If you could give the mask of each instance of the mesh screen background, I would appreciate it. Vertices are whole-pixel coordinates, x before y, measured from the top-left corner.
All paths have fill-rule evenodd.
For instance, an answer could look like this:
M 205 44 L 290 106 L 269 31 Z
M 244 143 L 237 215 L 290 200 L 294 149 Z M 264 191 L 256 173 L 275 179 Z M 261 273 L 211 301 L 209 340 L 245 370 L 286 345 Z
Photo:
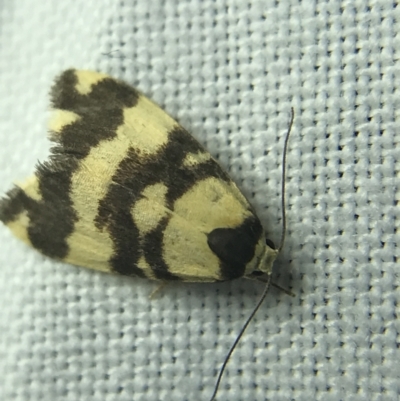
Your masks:
M 253 204 L 270 238 L 278 244 L 281 230 L 280 195 L 282 146 L 292 105 L 295 110 L 295 120 L 287 160 L 287 209 L 288 227 L 286 245 L 275 266 L 274 281 L 295 291 L 295 299 L 273 289 L 230 360 L 217 400 L 398 400 L 399 391 L 399 271 L 399 169 L 400 9 L 395 2 L 380 0 L 328 1 L 216 0 L 161 1 L 55 1 L 1 0 L 0 5 L 0 194 L 6 192 L 13 183 L 31 174 L 37 161 L 46 159 L 50 145 L 45 135 L 48 116 L 48 91 L 55 76 L 66 68 L 95 69 L 123 79 L 140 89 L 180 121 L 218 160 Z M 0 226 L 0 399 L 10 401 L 209 400 L 218 370 L 230 346 L 264 287 L 244 280 L 220 284 L 170 284 L 153 301 L 148 297 L 158 284 L 98 273 L 52 261 L 22 244 L 4 226 Z

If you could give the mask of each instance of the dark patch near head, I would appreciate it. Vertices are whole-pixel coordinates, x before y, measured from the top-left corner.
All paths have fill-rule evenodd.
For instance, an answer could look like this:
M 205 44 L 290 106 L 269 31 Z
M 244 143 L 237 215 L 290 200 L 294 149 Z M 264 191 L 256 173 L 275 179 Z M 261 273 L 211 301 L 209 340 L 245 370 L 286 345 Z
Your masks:
M 28 212 L 30 223 L 28 229 L 29 239 L 36 248 L 46 255 L 57 258 L 65 258 L 70 250 L 66 241 L 73 231 L 77 217 L 70 197 L 72 176 L 79 167 L 80 161 L 87 156 L 92 148 L 97 146 L 101 141 L 115 138 L 117 128 L 123 123 L 123 107 L 131 107 L 135 105 L 139 95 L 134 89 L 123 83 L 109 78 L 104 79 L 93 85 L 90 92 L 86 94 L 79 93 L 74 86 L 79 82 L 74 70 L 68 70 L 61 75 L 51 90 L 53 108 L 70 111 L 78 114 L 81 118 L 74 122 L 65 126 L 60 133 L 51 134 L 51 138 L 57 145 L 53 147 L 49 161 L 39 165 L 36 172 L 39 182 L 39 189 L 43 200 L 27 202 L 24 207 Z
M 100 202 L 97 216 L 95 221 L 98 228 L 108 227 L 114 244 L 120 244 L 114 250 L 113 260 L 118 260 L 122 257 L 117 255 L 121 250 L 134 246 L 141 248 L 141 253 L 134 253 L 132 263 L 136 264 L 142 254 L 158 278 L 168 280 L 177 278 L 168 271 L 168 267 L 163 258 L 163 234 L 168 220 L 163 220 L 154 231 L 150 233 L 141 241 L 139 234 L 130 212 L 135 202 L 139 200 L 144 189 L 148 186 L 158 183 L 162 183 L 169 189 L 166 195 L 167 207 L 173 211 L 173 203 L 196 183 L 208 177 L 215 177 L 229 182 L 229 178 L 214 160 L 208 160 L 191 168 L 183 167 L 182 163 L 188 153 L 196 153 L 204 150 L 198 142 L 186 131 L 178 126 L 169 133 L 168 142 L 154 155 L 142 156 L 132 147 L 120 164 L 112 179 L 113 184 L 109 186 L 108 193 Z M 122 212 L 129 223 L 124 226 L 117 223 L 116 217 Z M 118 267 L 112 263 L 113 268 L 118 271 Z M 125 228 L 134 227 L 130 231 Z
M 254 257 L 255 252 L 255 248 L 262 234 L 262 227 L 260 222 L 257 217 L 253 216 L 248 218 L 239 226 L 235 228 L 219 228 L 215 229 L 207 235 L 208 244 L 211 250 L 217 255 L 221 262 L 221 275 L 222 279 L 227 280 L 238 278 L 244 276 L 246 264 Z

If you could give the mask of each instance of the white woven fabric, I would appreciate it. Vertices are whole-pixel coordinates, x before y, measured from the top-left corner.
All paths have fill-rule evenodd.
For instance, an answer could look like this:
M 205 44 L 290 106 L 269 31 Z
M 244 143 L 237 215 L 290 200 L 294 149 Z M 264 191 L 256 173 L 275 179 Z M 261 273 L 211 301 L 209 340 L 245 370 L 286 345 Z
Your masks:
M 123 79 L 139 88 L 173 114 L 222 163 L 255 207 L 271 239 L 280 242 L 280 194 L 282 146 L 291 106 L 295 108 L 295 121 L 288 154 L 287 203 L 288 230 L 285 248 L 277 263 L 275 281 L 296 292 L 293 299 L 273 288 L 229 363 L 217 400 L 243 401 L 397 400 L 400 392 L 399 324 L 399 225 L 400 96 L 400 8 L 391 0 L 322 1 L 228 0 L 124 0 L 93 0 L 57 1 L 4 0 L 0 2 L 0 194 L 11 188 L 11 183 L 30 175 L 37 160 L 44 160 L 50 151 L 46 131 L 49 88 L 54 77 L 68 67 L 97 69 Z M 234 338 L 262 292 L 262 284 L 243 281 L 206 285 L 171 284 L 154 300 L 148 299 L 155 283 L 103 274 L 54 262 L 22 244 L 0 226 L 0 397 L 1 401 L 108 401 L 209 400 L 216 374 Z

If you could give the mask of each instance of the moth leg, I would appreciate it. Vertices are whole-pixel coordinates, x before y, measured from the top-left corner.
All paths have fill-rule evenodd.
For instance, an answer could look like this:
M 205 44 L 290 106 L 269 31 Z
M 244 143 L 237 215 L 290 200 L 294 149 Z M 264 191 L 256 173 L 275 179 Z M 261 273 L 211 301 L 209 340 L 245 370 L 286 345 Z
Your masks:
M 149 299 L 155 299 L 157 294 L 159 294 L 165 287 L 168 283 L 166 281 L 162 281 L 164 282 L 159 283 L 157 287 L 153 290 L 149 296 Z
M 284 288 L 277 284 L 273 282 L 271 282 L 271 285 L 285 293 L 285 294 L 290 296 L 294 298 L 295 296 L 295 294 L 289 290 Z
M 263 275 L 247 276 L 245 278 L 254 280 L 262 282 L 266 284 L 270 282 L 271 278 L 270 279 L 270 275 L 264 274 Z M 286 289 L 275 283 L 271 281 L 271 283 L 270 284 L 276 288 L 277 288 L 286 294 L 292 297 L 295 297 L 295 294 L 289 290 Z

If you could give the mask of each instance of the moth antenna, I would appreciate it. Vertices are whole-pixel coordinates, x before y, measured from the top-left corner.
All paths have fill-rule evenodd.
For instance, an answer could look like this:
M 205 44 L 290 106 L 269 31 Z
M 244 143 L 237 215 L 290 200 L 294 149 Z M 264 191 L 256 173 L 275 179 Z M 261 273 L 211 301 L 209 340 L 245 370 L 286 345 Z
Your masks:
M 293 124 L 294 118 L 294 110 L 292 106 L 291 111 L 291 117 L 289 122 L 288 129 L 285 140 L 284 145 L 282 163 L 282 170 L 281 193 L 281 199 L 282 221 L 282 231 L 280 243 L 278 249 L 279 254 L 283 248 L 285 240 L 286 230 L 286 208 L 285 204 L 286 200 L 286 159 L 289 139 Z
M 222 377 L 228 362 L 233 352 L 251 321 L 257 312 L 267 295 L 272 281 L 269 279 L 259 300 L 237 336 L 226 357 L 219 372 L 212 396 L 209 401 L 214 401 L 219 388 Z M 294 110 L 292 106 L 291 111 L 291 117 L 288 126 L 288 130 L 285 139 L 283 151 L 282 170 L 281 202 L 282 214 L 282 231 L 280 244 L 278 250 L 279 253 L 282 249 L 284 244 L 286 231 L 285 187 L 286 173 L 286 157 L 289 138 L 293 124 L 294 118 Z M 286 290 L 285 292 L 292 296 L 294 295 Z M 282 288 L 278 286 L 274 284 L 275 287 Z
M 270 285 L 270 281 L 268 281 L 260 298 L 257 304 L 243 326 L 231 347 L 224 361 L 219 373 L 216 384 L 215 383 L 214 391 L 210 400 L 211 401 L 215 400 L 215 397 L 218 391 L 221 380 L 226 367 L 229 360 L 233 352 L 249 324 L 260 307 L 264 300 L 268 292 Z

